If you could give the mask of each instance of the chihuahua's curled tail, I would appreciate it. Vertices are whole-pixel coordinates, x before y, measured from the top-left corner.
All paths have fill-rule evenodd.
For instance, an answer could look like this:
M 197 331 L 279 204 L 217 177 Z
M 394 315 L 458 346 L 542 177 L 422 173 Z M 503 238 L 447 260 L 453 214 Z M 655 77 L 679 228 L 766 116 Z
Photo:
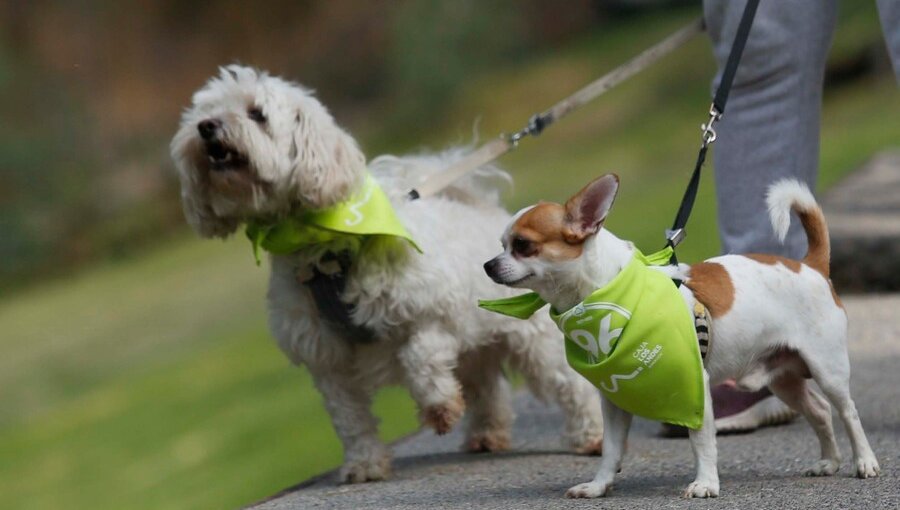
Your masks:
M 783 242 L 788 232 L 790 224 L 790 210 L 797 213 L 806 233 L 808 241 L 808 250 L 803 262 L 819 272 L 827 278 L 829 274 L 830 254 L 830 243 L 827 225 L 822 211 L 808 187 L 794 179 L 783 179 L 770 186 L 767 196 L 767 203 L 771 222 L 777 237 Z

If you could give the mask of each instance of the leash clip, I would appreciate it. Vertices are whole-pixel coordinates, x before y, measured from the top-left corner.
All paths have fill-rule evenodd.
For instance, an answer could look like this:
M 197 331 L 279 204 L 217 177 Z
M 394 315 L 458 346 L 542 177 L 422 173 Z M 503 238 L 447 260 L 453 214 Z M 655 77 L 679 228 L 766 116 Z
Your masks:
M 673 229 L 666 229 L 666 234 L 667 244 L 674 248 L 683 241 L 686 236 L 686 232 L 683 228 Z
M 513 134 L 508 137 L 508 142 L 513 148 L 517 148 L 520 140 L 529 135 L 527 128 L 525 128 Z
M 535 114 L 530 117 L 527 125 L 519 131 L 509 136 L 508 141 L 513 147 L 517 147 L 520 140 L 527 136 L 536 136 L 540 135 L 544 128 L 553 122 L 551 116 L 544 114 Z
M 714 128 L 714 123 L 721 119 L 722 115 L 716 108 L 714 104 L 710 108 L 709 113 L 710 117 L 706 124 L 701 124 L 702 136 L 702 146 L 703 148 L 707 147 L 717 140 L 717 134 Z

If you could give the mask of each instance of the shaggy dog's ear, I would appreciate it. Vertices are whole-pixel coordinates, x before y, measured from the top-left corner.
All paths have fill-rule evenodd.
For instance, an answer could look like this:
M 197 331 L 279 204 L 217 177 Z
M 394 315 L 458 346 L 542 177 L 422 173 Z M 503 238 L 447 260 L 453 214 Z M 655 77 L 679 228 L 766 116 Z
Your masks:
M 185 216 L 188 222 L 200 236 L 209 238 L 213 237 L 224 238 L 235 232 L 239 225 L 239 220 L 235 218 L 223 218 L 215 214 L 207 201 L 198 195 L 199 188 L 195 186 L 186 186 L 182 184 L 182 203 Z
M 362 184 L 366 170 L 366 162 L 363 154 L 352 137 L 335 124 L 334 120 L 323 106 L 313 99 L 297 111 L 290 155 L 292 163 L 292 191 L 304 206 L 316 209 L 325 208 L 345 200 Z
M 184 129 L 172 140 L 171 153 L 177 169 L 181 186 L 181 195 L 184 214 L 188 222 L 200 236 L 208 238 L 215 237 L 224 238 L 233 233 L 239 225 L 239 221 L 235 218 L 224 218 L 217 215 L 212 208 L 204 190 L 208 189 L 208 183 L 199 182 L 204 178 L 201 172 L 196 171 L 193 162 L 189 160 L 188 154 L 195 154 L 199 152 L 186 150 L 184 144 L 196 143 L 188 130 Z

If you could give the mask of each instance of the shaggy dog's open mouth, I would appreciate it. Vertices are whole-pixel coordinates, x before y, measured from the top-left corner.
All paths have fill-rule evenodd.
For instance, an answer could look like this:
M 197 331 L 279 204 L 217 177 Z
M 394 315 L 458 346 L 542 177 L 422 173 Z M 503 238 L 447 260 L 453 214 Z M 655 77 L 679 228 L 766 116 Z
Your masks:
M 215 171 L 238 170 L 245 168 L 248 162 L 247 157 L 229 146 L 217 140 L 206 142 L 205 147 L 211 170 Z

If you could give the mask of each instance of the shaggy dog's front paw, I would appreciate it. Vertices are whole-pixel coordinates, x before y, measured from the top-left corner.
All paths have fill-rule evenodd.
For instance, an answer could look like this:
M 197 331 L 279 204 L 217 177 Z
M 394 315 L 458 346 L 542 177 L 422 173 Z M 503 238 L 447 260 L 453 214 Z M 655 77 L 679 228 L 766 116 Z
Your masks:
M 857 477 L 864 479 L 878 476 L 880 473 L 880 466 L 874 456 L 872 456 L 867 458 L 865 457 L 857 459 L 856 463 L 857 465 Z
M 383 480 L 387 478 L 390 474 L 390 459 L 387 455 L 380 458 L 351 461 L 346 462 L 342 467 L 340 471 L 340 479 L 342 483 L 360 483 Z
M 457 423 L 462 416 L 465 408 L 465 404 L 460 394 L 455 399 L 439 404 L 430 406 L 425 409 L 423 415 L 423 419 L 424 423 L 434 429 L 437 434 L 442 435 L 450 431 L 453 426 Z
M 684 498 L 713 498 L 719 496 L 719 487 L 717 483 L 695 480 L 685 490 L 683 494 Z
M 508 450 L 511 442 L 510 435 L 508 430 L 487 430 L 489 431 L 472 432 L 468 438 L 464 446 L 465 450 L 472 453 L 491 452 L 496 452 Z
M 610 487 L 609 485 L 605 485 L 597 482 L 590 482 L 584 483 L 569 488 L 566 493 L 566 497 L 571 498 L 597 498 L 606 495 Z
M 838 460 L 832 459 L 821 459 L 814 464 L 804 473 L 808 476 L 831 476 L 837 472 L 840 464 Z

